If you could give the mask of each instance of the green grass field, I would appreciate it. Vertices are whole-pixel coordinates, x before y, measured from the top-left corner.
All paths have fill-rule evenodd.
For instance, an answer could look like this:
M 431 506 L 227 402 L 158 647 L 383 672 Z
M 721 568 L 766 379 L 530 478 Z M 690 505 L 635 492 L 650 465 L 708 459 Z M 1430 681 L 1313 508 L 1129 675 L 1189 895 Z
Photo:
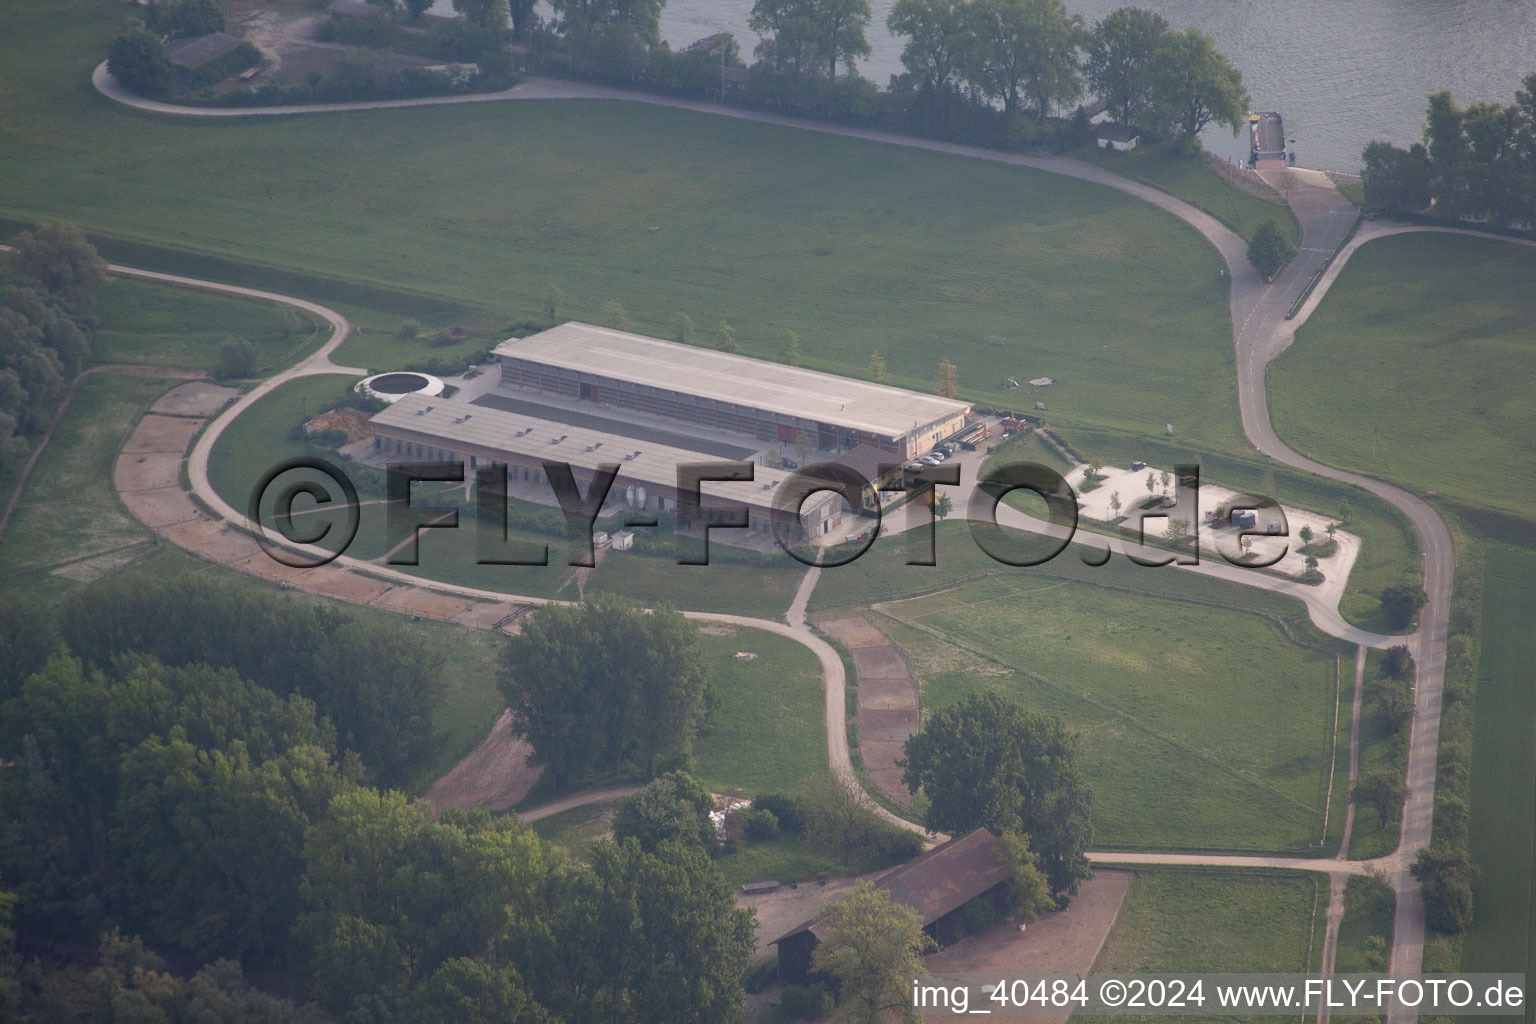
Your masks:
M 0 89 L 7 107 L 0 129 L 4 215 L 20 219 L 60 215 L 120 236 L 480 307 L 504 319 L 533 318 L 550 283 L 564 290 L 569 316 L 595 318 L 610 298 L 623 303 L 639 329 L 667 335 L 680 309 L 699 325 L 701 344 L 721 318 L 733 324 L 745 354 L 773 356 L 785 327 L 798 331 L 808 364 L 858 374 L 880 349 L 896 383 L 929 389 L 940 357 L 955 361 L 966 396 L 998 403 L 1005 376 L 1049 374 L 1059 379 L 1051 408 L 1058 424 L 1100 423 L 1146 433 L 1172 419 L 1215 446 L 1240 446 L 1225 288 L 1215 251 L 1175 219 L 1114 191 L 1024 169 L 629 103 L 507 103 L 299 118 L 195 124 L 126 111 L 93 94 L 87 76 L 121 22 L 122 9 L 104 0 L 70 0 L 64 8 L 15 8 L 0 52 Z
M 1532 940 L 1532 922 L 1536 915 L 1536 889 L 1531 882 L 1536 870 L 1536 692 L 1532 686 L 1530 666 L 1536 658 L 1536 555 L 1529 550 L 1489 544 L 1485 561 L 1481 653 L 1478 671 L 1472 792 L 1471 852 L 1478 874 L 1474 889 L 1475 922 L 1463 940 L 1462 970 L 1512 972 L 1536 976 L 1536 944 Z
M 1092 146 L 1082 148 L 1071 154 L 1076 158 L 1151 185 L 1209 213 L 1244 237 L 1249 239 L 1263 222 L 1271 219 L 1294 242 L 1299 241 L 1300 231 L 1297 221 L 1280 201 L 1270 202 L 1248 194 L 1228 184 L 1203 156 L 1179 156 L 1167 147 L 1153 145 L 1122 153 Z
M 311 316 L 300 314 L 304 326 L 285 338 L 279 328 L 275 304 L 117 276 L 103 289 L 96 316 L 100 324 L 92 336 L 92 357 L 95 362 L 143 363 L 200 369 L 211 372 L 216 368 L 221 344 L 231 335 L 250 342 L 258 352 L 258 372 L 264 375 L 296 363 L 306 351 L 318 345 L 328 333 Z
M 1334 646 L 1307 626 L 1292 601 L 1248 588 L 1120 563 L 1089 569 L 1070 553 L 1040 568 L 999 570 L 926 596 L 902 599 L 905 578 L 919 588 L 933 568 L 876 566 L 848 590 L 889 595 L 875 610 L 914 665 L 925 710 L 947 705 L 980 688 L 998 689 L 1035 709 L 1056 714 L 1083 734 L 1083 766 L 1095 794 L 1095 844 L 1105 846 L 1311 850 L 1321 837 L 1328 768 L 1340 740 L 1333 734 Z M 940 564 L 952 544 L 969 540 L 952 525 L 941 532 Z M 1301 646 L 1287 637 L 1286 629 L 1321 648 Z M 1343 822 L 1333 815 L 1328 830 L 1335 837 Z M 836 572 L 857 571 L 864 560 Z
M 1345 915 L 1340 925 L 1335 967 L 1336 973 L 1385 973 L 1388 965 L 1395 907 L 1395 895 L 1383 879 L 1375 876 L 1350 876 L 1345 889 Z
M 1092 970 L 1097 973 L 1214 972 L 1299 972 L 1315 967 L 1328 889 L 1307 874 L 1217 871 L 1138 870 L 1116 922 Z M 1310 942 L 1316 913 L 1317 943 Z
M 1532 430 L 1536 425 L 1536 297 L 1528 285 L 1536 271 L 1536 249 L 1506 242 L 1438 234 L 1413 234 L 1374 240 L 1356 252 L 1313 317 L 1299 330 L 1296 342 L 1270 369 L 1270 403 L 1276 429 L 1296 449 L 1323 461 L 1449 495 L 1469 503 L 1536 519 L 1536 477 L 1529 472 Z

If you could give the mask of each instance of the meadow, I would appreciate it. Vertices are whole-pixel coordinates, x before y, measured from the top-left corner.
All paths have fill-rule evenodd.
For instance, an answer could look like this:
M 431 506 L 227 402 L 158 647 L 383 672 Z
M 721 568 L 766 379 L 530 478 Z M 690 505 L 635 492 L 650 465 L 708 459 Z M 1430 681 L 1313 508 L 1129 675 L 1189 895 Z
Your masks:
M 1472 786 L 1471 854 L 1478 873 L 1474 886 L 1475 921 L 1463 939 L 1461 969 L 1536 974 L 1536 948 L 1531 931 L 1536 912 L 1536 889 L 1531 882 L 1536 871 L 1536 693 L 1532 690 L 1530 668 L 1536 658 L 1536 552 L 1501 545 L 1486 546 L 1480 656 L 1478 671 Z
M 1529 471 L 1532 429 L 1536 426 L 1536 298 L 1529 285 L 1536 272 L 1536 249 L 1507 242 L 1443 234 L 1414 233 L 1373 240 L 1355 253 L 1313 316 L 1298 330 L 1296 343 L 1270 367 L 1270 405 L 1277 433 L 1297 450 L 1322 461 L 1454 497 L 1466 503 L 1536 520 L 1536 479 Z
M 1138 870 L 1115 924 L 1093 968 L 1094 973 L 1239 972 L 1300 972 L 1316 965 L 1312 932 L 1315 925 L 1319 944 L 1327 889 L 1308 874 L 1203 870 Z
M 540 317 L 551 284 L 563 291 L 562 316 L 597 320 L 606 301 L 620 301 L 638 329 L 670 337 L 677 312 L 690 315 L 700 344 L 715 344 L 717 324 L 729 321 L 744 354 L 774 357 L 786 329 L 797 331 L 808 366 L 859 375 L 879 350 L 895 383 L 929 390 L 941 357 L 957 364 L 964 395 L 992 405 L 1006 401 L 1005 378 L 1053 375 L 1052 418 L 1061 425 L 1097 423 L 1148 433 L 1171 419 L 1214 446 L 1239 447 L 1226 294 L 1218 256 L 1191 228 L 1122 193 L 1025 169 L 630 103 L 512 103 L 199 124 L 124 110 L 94 94 L 87 77 L 121 20 L 121 9 L 106 0 L 69 0 L 63 8 L 17 8 L 0 49 L 0 84 L 8 110 L 0 124 L 0 213 L 15 221 L 60 215 L 107 234 L 260 267 L 279 268 L 484 310 L 505 321 Z

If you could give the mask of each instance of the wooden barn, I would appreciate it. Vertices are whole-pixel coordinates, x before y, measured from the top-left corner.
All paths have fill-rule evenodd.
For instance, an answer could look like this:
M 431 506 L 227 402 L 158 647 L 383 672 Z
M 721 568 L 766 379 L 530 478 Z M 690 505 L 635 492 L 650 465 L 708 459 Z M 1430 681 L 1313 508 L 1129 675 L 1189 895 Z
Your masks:
M 976 898 L 984 898 L 1000 909 L 1009 872 L 1002 845 L 989 830 L 982 828 L 942 844 L 877 879 L 874 884 L 889 893 L 893 901 L 910 907 L 918 913 L 926 931 L 942 947 L 965 936 L 963 906 Z M 801 984 L 810 976 L 812 952 L 825 934 L 828 925 L 818 918 L 795 927 L 773 942 L 778 948 L 778 980 L 785 984 Z

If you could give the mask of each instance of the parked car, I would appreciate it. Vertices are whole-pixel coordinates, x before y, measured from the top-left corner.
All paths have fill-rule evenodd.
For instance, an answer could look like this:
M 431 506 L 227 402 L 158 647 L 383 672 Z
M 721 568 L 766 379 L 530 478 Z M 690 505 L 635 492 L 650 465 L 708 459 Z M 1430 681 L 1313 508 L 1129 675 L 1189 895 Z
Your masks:
M 781 467 L 787 469 L 793 470 L 799 468 L 799 462 L 786 458 L 781 460 Z
M 1130 470 L 1134 472 L 1139 472 L 1146 469 L 1147 464 L 1143 461 L 1137 460 L 1130 463 Z

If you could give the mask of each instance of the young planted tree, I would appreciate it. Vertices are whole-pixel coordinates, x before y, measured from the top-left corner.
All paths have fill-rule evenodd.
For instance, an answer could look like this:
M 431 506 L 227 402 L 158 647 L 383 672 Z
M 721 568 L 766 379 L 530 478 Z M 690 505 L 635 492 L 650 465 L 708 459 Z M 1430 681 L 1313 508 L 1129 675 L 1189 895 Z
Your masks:
M 546 321 L 553 323 L 558 321 L 564 305 L 564 293 L 557 285 L 551 284 L 545 292 L 542 308 Z
M 942 397 L 952 399 L 958 397 L 958 374 L 957 369 L 953 363 L 946 359 L 940 362 L 936 378 L 936 391 Z
M 888 383 L 886 364 L 884 357 L 877 351 L 871 357 L 867 367 L 866 373 L 870 380 L 876 383 Z
M 780 361 L 792 366 L 800 366 L 802 358 L 800 339 L 797 333 L 792 330 L 785 329 L 779 355 Z
M 686 312 L 679 311 L 674 318 L 675 338 L 679 343 L 690 344 L 695 329 L 693 321 Z
M 602 319 L 603 325 L 616 330 L 627 331 L 632 329 L 633 323 L 623 305 L 616 299 L 605 302 L 602 308 Z
M 723 319 L 718 323 L 716 331 L 719 337 L 718 347 L 721 352 L 732 353 L 737 350 L 734 328 Z

